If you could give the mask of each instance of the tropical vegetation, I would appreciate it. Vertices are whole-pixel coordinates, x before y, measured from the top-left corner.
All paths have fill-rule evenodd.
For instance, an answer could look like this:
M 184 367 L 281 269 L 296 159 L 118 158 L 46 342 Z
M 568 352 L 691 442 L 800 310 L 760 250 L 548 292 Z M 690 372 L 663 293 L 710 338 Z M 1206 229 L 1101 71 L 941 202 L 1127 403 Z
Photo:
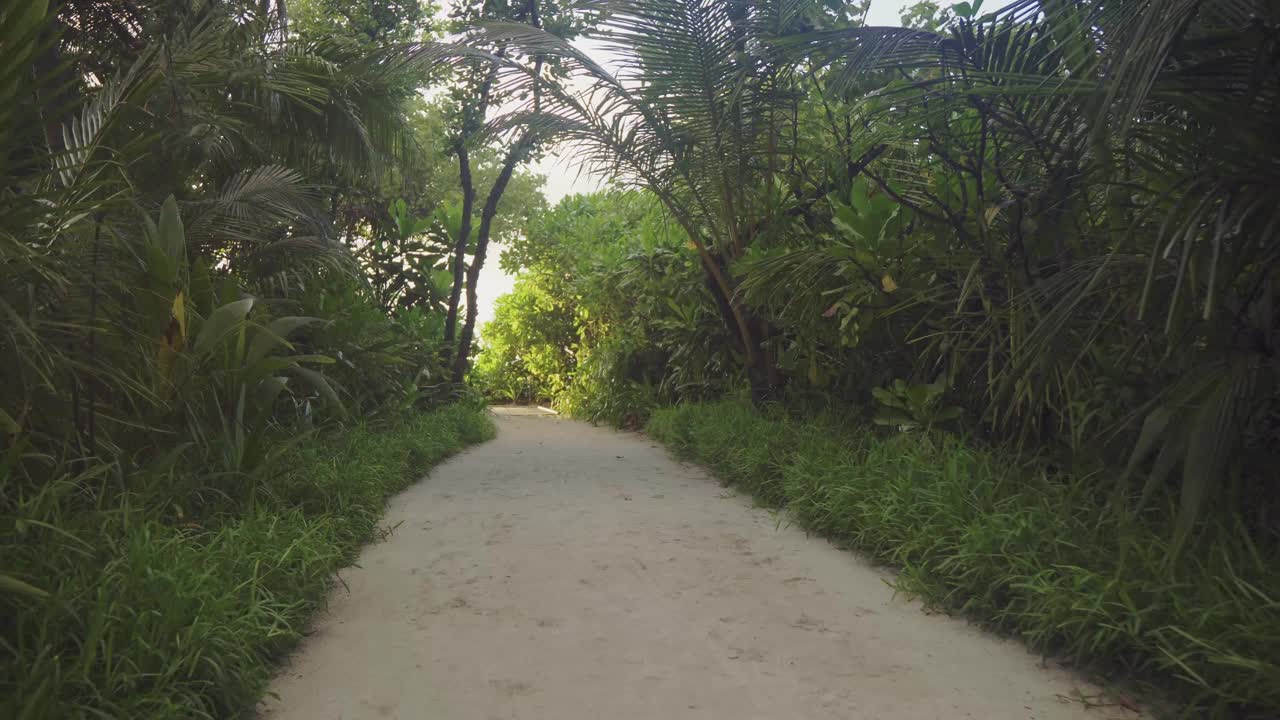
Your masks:
M 493 397 L 537 399 L 584 418 L 650 430 L 822 531 L 903 567 L 903 587 L 1023 634 L 1038 646 L 1161 679 L 1194 710 L 1273 716 L 1280 644 L 1264 628 L 1280 623 L 1277 516 L 1277 268 L 1280 149 L 1272 121 L 1280 95 L 1280 17 L 1272 4 L 1247 0 L 1107 2 L 1018 0 L 988 13 L 977 3 L 907 8 L 903 27 L 866 27 L 866 4 L 703 0 L 611 0 L 590 5 L 604 10 L 597 57 L 544 31 L 492 23 L 476 33 L 565 63 L 573 82 L 548 85 L 540 107 L 520 107 L 506 122 L 554 131 L 576 143 L 582 161 L 609 174 L 618 189 L 566 199 L 531 225 L 505 258 L 520 279 L 488 328 L 476 377 Z M 747 397 L 755 407 L 695 404 L 722 397 Z
M 1215 517 L 1203 524 L 1193 545 L 1182 550 L 1176 563 L 1170 525 L 1157 517 L 1138 518 L 1115 512 L 1090 478 L 1071 477 L 1007 451 L 974 445 L 953 434 L 918 431 L 883 435 L 836 413 L 795 417 L 775 406 L 761 410 L 739 398 L 709 403 L 690 403 L 656 410 L 646 429 L 680 456 L 710 465 L 719 475 L 771 506 L 786 507 L 797 524 L 896 568 L 895 589 L 944 610 L 961 613 L 993 629 L 1016 635 L 1045 655 L 1071 659 L 1100 679 L 1110 694 L 1092 702 L 1138 708 L 1143 693 L 1153 716 L 1267 717 L 1277 705 L 1277 648 L 1275 554 L 1230 517 Z
M 274 660 L 301 632 L 337 569 L 371 536 L 386 498 L 448 454 L 493 432 L 476 397 L 448 379 L 452 360 L 444 335 L 459 191 L 449 169 L 449 98 L 425 98 L 418 90 L 450 77 L 427 7 L 416 2 L 374 3 L 360 24 L 340 19 L 346 4 L 235 0 L 12 2 L 0 9 L 0 173 L 0 693 L 4 717 L 223 717 L 250 713 Z M 541 206 L 538 178 L 516 173 L 503 210 L 515 220 Z M 493 152 L 477 150 L 476 173 L 481 180 L 497 176 Z
M 901 568 L 898 586 L 1093 667 L 1157 686 L 1187 714 L 1269 717 L 1280 714 L 1280 535 L 1274 470 L 1280 451 L 1280 322 L 1275 314 L 1280 237 L 1280 9 L 1265 0 L 1014 0 L 987 12 L 978 1 L 904 7 L 901 27 L 868 26 L 868 0 L 488 0 L 439 6 L 419 0 L 33 0 L 0 8 L 0 402 L 0 704 L 13 717 L 216 717 L 248 714 L 274 657 L 295 639 L 331 575 L 374 530 L 384 498 L 447 453 L 491 434 L 475 387 L 494 400 L 548 403 L 570 415 L 650 432 L 816 530 Z M 531 165 L 557 146 L 612 185 L 547 206 Z M 476 346 L 481 273 L 497 245 L 503 269 L 519 276 Z

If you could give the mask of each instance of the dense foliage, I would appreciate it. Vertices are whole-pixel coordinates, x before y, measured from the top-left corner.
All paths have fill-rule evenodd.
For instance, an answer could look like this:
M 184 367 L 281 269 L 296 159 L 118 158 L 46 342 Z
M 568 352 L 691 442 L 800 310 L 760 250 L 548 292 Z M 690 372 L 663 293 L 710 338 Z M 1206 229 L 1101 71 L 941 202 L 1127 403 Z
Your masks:
M 374 535 L 386 501 L 447 455 L 492 436 L 493 426 L 480 406 L 454 405 L 441 410 L 299 437 L 274 436 L 278 449 L 255 484 L 232 482 L 210 489 L 198 468 L 180 468 L 164 479 L 171 484 L 212 495 L 215 506 L 192 515 L 164 516 L 144 502 L 90 510 L 44 502 L 57 514 L 45 513 L 51 531 L 30 527 L 18 545 L 4 547 L 5 566 L 34 578 L 58 578 L 48 597 L 5 616 L 5 656 L 0 664 L 0 715 L 13 718 L 250 718 L 280 656 L 302 637 L 313 610 L 323 603 L 335 571 L 352 562 L 360 545 Z M 54 491 L 69 493 L 77 489 L 63 481 Z
M 458 398 L 471 361 L 480 274 L 491 238 L 510 248 L 502 262 L 523 274 L 488 328 L 474 377 L 494 398 L 549 402 L 580 417 L 639 427 L 658 406 L 739 394 L 807 413 L 836 409 L 868 439 L 827 447 L 738 405 L 662 413 L 654 428 L 691 453 L 741 475 L 771 500 L 790 502 L 807 522 L 905 566 L 912 586 L 1057 648 L 1179 678 L 1208 709 L 1275 712 L 1275 635 L 1276 462 L 1280 457 L 1280 321 L 1275 313 L 1280 232 L 1280 8 L 1264 0 L 1017 0 L 986 16 L 977 3 L 911 5 L 901 28 L 863 27 L 868 4 L 793 0 L 530 0 L 453 3 L 443 23 L 433 2 L 305 0 L 33 0 L 0 8 L 0 487 L 0 620 L 5 686 L 46 716 L 111 711 L 179 715 L 184 702 L 216 715 L 248 699 L 274 641 L 239 648 L 240 636 L 270 627 L 272 612 L 236 619 L 246 556 L 336 539 L 341 548 L 251 588 L 298 583 L 281 607 L 293 629 L 328 571 L 360 538 L 403 465 L 358 492 L 281 476 L 290 445 L 368 418 L 403 418 Z M 538 179 L 520 169 L 561 140 L 619 188 L 543 207 Z M 229 623 L 205 638 L 223 653 L 209 660 L 121 644 L 122 633 L 173 635 L 202 597 Z M 444 448 L 485 434 L 470 410 L 431 415 Z M 115 601 L 157 588 L 180 600 L 168 609 Z M 741 438 L 694 431 L 719 417 L 741 420 Z M 814 483 L 786 479 L 809 455 L 824 462 Z M 992 533 L 1026 548 L 977 559 Z M 193 573 L 191 558 L 226 554 L 214 574 Z M 225 684 L 221 662 L 249 669 L 244 684 Z M 599 64 L 572 40 L 586 34 L 609 60 Z
M 498 300 L 494 321 L 484 329 L 486 349 L 477 362 L 477 376 L 489 393 L 501 399 L 547 401 L 578 416 L 623 425 L 641 423 L 649 406 L 727 388 L 725 377 L 734 373 L 727 334 L 717 326 L 711 297 L 701 282 L 697 260 L 688 253 L 686 238 L 651 197 L 637 192 L 568 197 L 509 245 L 502 261 L 510 268 L 524 267 L 513 293 Z
M 447 107 L 421 99 L 418 88 L 446 75 L 447 49 L 427 41 L 418 2 L 369 5 L 374 31 L 334 19 L 339 3 L 299 3 L 302 22 L 291 29 L 285 3 L 232 0 L 72 1 L 9 3 L 0 9 L 0 174 L 0 664 L 0 700 L 6 717 L 217 717 L 246 710 L 263 684 L 267 660 L 297 633 L 332 572 L 369 535 L 385 497 L 408 480 L 410 472 L 489 432 L 477 407 L 429 412 L 466 394 L 447 379 L 448 358 L 441 357 L 457 188 L 445 181 Z M 516 174 L 505 210 L 516 220 L 541 206 L 538 180 Z M 477 175 L 493 177 L 493 154 L 479 152 Z M 380 421 L 379 432 L 350 426 Z
M 668 269 L 654 265 L 615 298 L 546 289 L 587 317 L 606 307 L 635 311 L 614 323 L 621 339 L 633 323 L 689 324 L 686 343 L 667 345 L 649 384 L 702 392 L 704 379 L 725 384 L 744 379 L 757 399 L 785 397 L 873 407 L 871 390 L 901 379 L 907 386 L 939 383 L 969 430 L 1053 457 L 1083 473 L 1107 468 L 1108 489 L 1143 506 L 1171 490 L 1179 495 L 1178 545 L 1190 536 L 1199 513 L 1211 507 L 1249 514 L 1250 526 L 1274 529 L 1277 385 L 1275 289 L 1280 205 L 1276 134 L 1278 17 L 1267 2 L 1018 2 L 980 19 L 967 5 L 943 30 L 868 28 L 822 5 L 666 1 L 605 4 L 615 73 L 549 34 L 502 24 L 489 33 L 560 58 L 576 70 L 576 85 L 559 87 L 539 113 L 526 108 L 516 118 L 557 128 L 580 144 L 586 161 L 606 165 L 661 204 L 668 224 L 683 234 L 666 245 L 675 267 L 694 263 L 704 278 L 674 282 L 697 309 L 679 304 Z M 639 266 L 588 246 L 568 267 L 605 274 Z M 649 352 L 651 343 L 606 342 L 597 327 L 593 344 Z M 622 221 L 625 210 L 594 209 L 599 222 Z M 714 334 L 727 341 L 702 353 L 700 343 Z M 567 245 L 572 229 L 545 243 Z M 643 248 L 634 230 L 624 243 Z
M 1052 493 L 1065 493 L 1062 512 L 1023 518 L 1054 529 L 1015 559 L 1043 573 L 1047 593 L 1106 603 L 1105 577 L 1124 575 L 1134 600 L 1098 622 L 1139 624 L 1113 646 L 1087 627 L 1044 638 L 1048 626 L 1018 614 L 1047 611 L 1017 593 L 994 600 L 969 581 L 935 573 L 958 601 L 1075 654 L 1094 641 L 1132 666 L 1187 678 L 1215 710 L 1276 709 L 1274 697 L 1257 688 L 1274 685 L 1275 638 L 1256 629 L 1277 623 L 1275 590 L 1264 577 L 1276 571 L 1280 319 L 1275 312 L 1280 255 L 1280 147 L 1273 119 L 1280 108 L 1280 17 L 1274 4 L 1249 0 L 1108 2 L 1020 0 L 986 16 L 971 2 L 942 13 L 920 2 L 903 15 L 910 28 L 863 28 L 855 5 L 724 0 L 604 1 L 606 64 L 551 35 L 509 25 L 490 25 L 485 37 L 562 58 L 575 80 L 549 89 L 541 108 L 523 107 L 509 121 L 554 129 L 576 142 L 582 157 L 634 191 L 568 198 L 532 226 L 507 262 L 523 274 L 490 328 L 478 375 L 496 397 L 544 399 L 583 417 L 635 426 L 659 405 L 742 392 L 807 413 L 833 410 L 880 433 L 954 433 L 1050 467 Z M 1076 551 L 1037 548 L 1040 541 L 1074 542 L 1084 535 L 1097 539 L 1085 552 L 1124 558 L 1131 541 L 1160 551 L 1124 567 L 1079 565 L 1090 581 L 1065 571 Z M 955 563 L 998 586 L 1002 567 L 967 565 L 947 555 L 914 555 L 910 536 L 862 544 L 898 562 Z M 995 504 L 1031 502 L 1016 489 L 1022 475 L 968 475 Z M 893 533 L 887 519 L 840 508 L 837 534 Z M 856 501 L 895 509 L 918 497 L 891 488 Z M 745 458 L 773 452 L 762 433 L 732 447 Z M 1231 590 L 1229 599 L 1182 590 L 1200 581 Z M 1237 621 L 1259 640 L 1226 639 Z M 921 461 L 953 462 L 951 450 Z M 837 471 L 859 476 L 858 460 Z
M 278 16 L 220 3 L 158 5 L 136 18 L 135 35 L 86 44 L 80 34 L 50 42 L 64 24 L 83 31 L 92 3 L 67 5 L 57 19 L 36 3 L 24 14 L 6 11 L 3 38 L 15 52 L 51 61 L 6 66 L 1 134 L 5 189 L 0 196 L 0 305 L 6 318 L 0 338 L 0 417 L 7 440 L 0 514 L 20 538 L 41 532 L 54 508 L 112 506 L 139 492 L 158 507 L 192 514 L 210 498 L 196 488 L 165 484 L 165 478 L 185 467 L 205 467 L 208 491 L 250 481 L 267 459 L 266 431 L 280 424 L 311 424 L 421 399 L 433 340 L 414 311 L 392 318 L 373 304 L 356 255 L 337 240 L 317 178 L 342 177 L 347 184 L 375 182 L 389 159 L 412 141 L 404 110 L 414 80 L 431 62 L 421 52 L 393 59 L 324 42 L 280 44 Z M 34 594 L 55 579 L 22 577 Z

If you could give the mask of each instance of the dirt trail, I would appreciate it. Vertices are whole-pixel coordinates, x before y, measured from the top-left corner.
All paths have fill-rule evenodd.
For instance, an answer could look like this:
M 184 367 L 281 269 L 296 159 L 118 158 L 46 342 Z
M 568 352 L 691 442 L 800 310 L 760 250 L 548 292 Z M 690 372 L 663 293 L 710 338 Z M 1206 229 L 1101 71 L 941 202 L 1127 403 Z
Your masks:
M 508 411 L 498 414 L 499 438 L 453 459 L 393 501 L 386 522 L 395 532 L 364 550 L 357 567 L 343 571 L 330 608 L 275 682 L 263 714 L 271 720 L 349 720 L 395 718 L 418 720 L 604 720 L 694 718 L 725 720 L 1106 719 L 1128 716 L 1112 708 L 1089 710 L 1067 697 L 1094 693 L 1069 671 L 1044 666 L 1021 646 L 894 597 L 885 573 L 756 507 L 693 467 L 679 464 L 643 435 L 619 433 L 549 416 Z

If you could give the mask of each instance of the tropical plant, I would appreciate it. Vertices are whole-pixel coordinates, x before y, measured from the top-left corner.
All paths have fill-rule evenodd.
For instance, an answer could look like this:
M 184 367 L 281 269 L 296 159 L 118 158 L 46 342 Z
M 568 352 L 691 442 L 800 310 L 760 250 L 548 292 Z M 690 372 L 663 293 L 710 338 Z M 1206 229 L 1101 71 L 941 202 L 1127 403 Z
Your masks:
M 359 277 L 359 268 L 325 216 L 318 177 L 356 179 L 383 168 L 401 146 L 413 82 L 438 61 L 429 47 L 353 50 L 328 43 L 286 43 L 278 4 L 210 1 L 195 3 L 161 2 L 131 7 L 113 19 L 103 3 L 72 1 L 54 13 L 40 2 L 0 11 L 0 37 L 11 63 L 0 77 L 0 163 L 0 312 L 6 317 L 0 337 L 0 409 L 5 455 L 0 516 L 55 526 L 74 504 L 107 507 L 136 491 L 148 497 L 169 493 L 161 486 L 137 486 L 185 459 L 222 476 L 244 478 L 264 462 L 268 428 L 342 418 L 344 405 L 325 371 L 338 358 L 308 340 L 327 319 L 289 312 L 310 282 Z M 48 587 L 56 578 L 14 578 L 15 586 Z M 116 477 L 124 495 L 97 488 L 103 477 Z M 198 478 L 186 490 L 208 497 Z M 47 500 L 34 512 L 29 498 Z
M 439 377 L 440 318 L 416 284 L 393 289 L 396 317 L 389 316 L 363 251 L 391 225 L 400 241 L 417 240 L 417 214 L 397 208 L 402 223 L 364 223 L 353 199 L 368 201 L 385 215 L 388 190 L 425 189 L 403 180 L 423 165 L 416 87 L 436 69 L 440 48 L 420 43 L 391 47 L 290 33 L 284 3 L 277 0 L 69 0 L 52 8 L 44 2 L 6 3 L 0 13 L 0 241 L 0 704 L 0 714 L 27 717 L 223 717 L 248 711 L 262 688 L 267 668 L 318 601 L 331 572 L 371 530 L 387 493 L 452 449 L 485 436 L 488 424 L 474 406 L 454 408 L 395 435 L 334 427 L 389 417 L 458 397 Z M 330 458 L 326 444 L 344 436 L 353 441 Z M 425 213 L 435 204 L 414 193 L 414 209 Z
M 1277 243 L 1275 136 L 1264 127 L 1278 100 L 1275 46 L 1279 18 L 1264 3 L 1230 2 L 1199 4 L 1154 1 L 1141 3 L 1016 3 L 982 19 L 967 11 L 943 34 L 916 33 L 910 43 L 860 30 L 803 39 L 804 53 L 831 61 L 839 77 L 894 66 L 915 72 L 860 103 L 869 120 L 864 142 L 887 148 L 864 171 L 879 189 L 909 211 L 926 232 L 947 239 L 946 264 L 925 268 L 930 286 L 903 301 L 924 303 L 924 359 L 945 363 L 950 377 L 970 386 L 994 427 L 1032 442 L 1062 434 L 1080 451 L 1101 440 L 1128 443 L 1131 469 L 1154 455 L 1146 496 L 1181 465 L 1179 543 L 1188 537 L 1197 513 L 1214 497 L 1240 508 L 1254 505 L 1265 481 L 1247 462 L 1248 427 L 1275 405 L 1274 319 L 1270 312 Z M 1099 382 L 1119 383 L 1120 393 L 1099 392 Z
M 874 424 L 893 427 L 903 431 L 920 430 L 929 431 L 944 423 L 959 418 L 962 414 L 962 407 L 944 404 L 945 385 L 940 382 L 920 384 L 909 384 L 899 379 L 888 386 L 871 390 L 872 395 L 882 407 L 873 418 Z

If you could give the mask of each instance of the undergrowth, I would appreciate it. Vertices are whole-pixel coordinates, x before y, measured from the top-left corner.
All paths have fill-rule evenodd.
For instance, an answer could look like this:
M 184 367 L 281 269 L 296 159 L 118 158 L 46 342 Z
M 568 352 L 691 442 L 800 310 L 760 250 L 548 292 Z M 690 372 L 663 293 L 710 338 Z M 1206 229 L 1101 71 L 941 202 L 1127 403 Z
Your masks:
M 803 526 L 899 568 L 897 589 L 1025 638 L 1035 648 L 1143 683 L 1155 683 L 1185 705 L 1188 716 L 1280 718 L 1280 545 L 1276 537 L 1254 538 L 1224 520 L 1206 519 L 1175 561 L 1168 527 L 1151 517 L 1119 512 L 1098 493 L 1098 480 L 1050 475 L 1032 464 L 999 452 L 974 448 L 953 436 L 904 433 L 886 437 L 821 418 L 801 421 L 739 401 L 684 405 L 656 411 L 646 429 L 681 456 L 710 465 L 720 475 L 769 503 L 786 507 Z
M 46 598 L 1 592 L 0 716 L 13 719 L 118 718 L 202 718 L 247 716 L 265 687 L 273 660 L 298 640 L 308 618 L 323 600 L 334 572 L 352 561 L 360 545 L 372 536 L 387 499 L 451 453 L 493 436 L 493 425 L 479 407 L 458 405 L 373 426 L 364 424 L 307 436 L 287 445 L 253 484 L 231 477 L 209 479 L 199 515 L 170 504 L 171 498 L 62 483 L 62 497 L 36 497 L 21 506 L 21 516 L 0 518 L 6 569 L 53 588 Z M 94 509 L 79 505 L 94 495 L 113 498 L 108 506 L 101 498 Z M 81 506 L 59 515 L 59 506 Z

